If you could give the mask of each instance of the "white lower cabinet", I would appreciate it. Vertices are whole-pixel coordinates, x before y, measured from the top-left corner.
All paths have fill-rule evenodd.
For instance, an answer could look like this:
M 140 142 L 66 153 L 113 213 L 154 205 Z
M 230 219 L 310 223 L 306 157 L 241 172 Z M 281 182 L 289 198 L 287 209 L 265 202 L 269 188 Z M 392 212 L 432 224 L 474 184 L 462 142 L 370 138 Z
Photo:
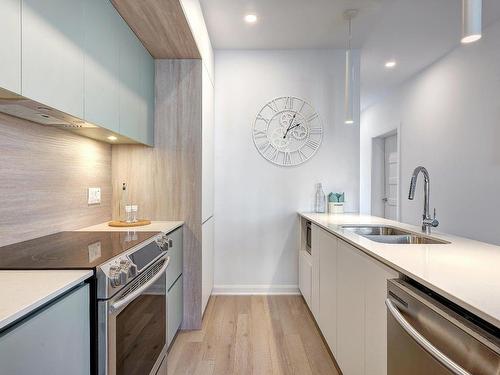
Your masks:
M 337 352 L 337 272 L 337 251 L 338 241 L 336 237 L 325 231 L 321 230 L 318 237 L 319 239 L 319 283 L 320 287 L 319 294 L 319 315 L 318 324 L 334 356 Z
M 322 229 L 315 225 L 312 225 L 311 232 L 311 242 L 312 268 L 311 275 L 312 273 L 311 284 L 311 305 L 310 309 L 317 322 L 319 319 L 319 309 L 320 303 L 319 298 L 320 284 L 319 286 L 320 278 L 319 272 L 320 268 L 320 236 L 323 231 Z
M 214 280 L 214 217 L 211 218 L 202 224 L 202 310 L 201 314 L 203 315 L 213 290 Z
M 399 277 L 398 273 L 349 244 L 317 226 L 313 224 L 312 233 L 312 253 L 311 286 L 312 311 L 320 329 L 337 361 L 343 375 L 385 375 L 387 371 L 387 356 L 386 309 L 385 304 L 387 280 Z M 301 292 L 307 302 L 307 292 L 304 281 L 304 262 L 300 251 L 299 282 Z
M 311 255 L 305 251 L 301 250 L 299 253 L 299 288 L 306 302 L 311 310 L 311 304 L 312 282 L 312 264 Z
M 337 281 L 338 282 L 337 295 L 338 300 L 337 321 L 338 330 L 337 333 L 337 348 L 336 359 L 342 371 L 345 375 L 353 375 L 364 374 L 365 368 L 364 328 L 365 301 L 364 290 L 364 260 L 359 253 L 360 252 L 339 239 L 338 254 Z
M 369 259 L 365 268 L 365 353 L 365 358 L 366 374 L 381 375 L 387 374 L 387 313 L 385 304 L 385 300 L 387 295 L 387 280 L 398 278 L 399 274 L 397 272 L 374 260 Z

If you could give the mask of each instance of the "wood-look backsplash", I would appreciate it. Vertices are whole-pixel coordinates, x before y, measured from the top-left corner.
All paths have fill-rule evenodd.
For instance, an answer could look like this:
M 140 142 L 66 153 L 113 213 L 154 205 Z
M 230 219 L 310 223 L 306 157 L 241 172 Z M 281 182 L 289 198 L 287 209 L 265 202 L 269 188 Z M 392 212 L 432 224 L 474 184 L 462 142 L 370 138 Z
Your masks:
M 0 246 L 9 244 L 64 230 L 72 230 L 111 219 L 111 145 L 82 137 L 63 130 L 36 124 L 0 113 Z M 87 205 L 87 187 L 101 187 L 101 204 L 92 206 Z

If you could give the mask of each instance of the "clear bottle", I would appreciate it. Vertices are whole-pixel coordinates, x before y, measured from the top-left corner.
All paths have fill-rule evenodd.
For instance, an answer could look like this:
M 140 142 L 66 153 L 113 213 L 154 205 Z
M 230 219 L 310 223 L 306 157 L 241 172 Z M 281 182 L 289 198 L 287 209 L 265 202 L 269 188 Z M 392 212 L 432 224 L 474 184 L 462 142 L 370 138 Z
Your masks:
M 324 191 L 323 193 L 322 184 L 317 182 L 316 187 L 315 202 L 314 211 L 317 213 L 325 213 L 326 209 L 326 197 Z
M 128 194 L 126 181 L 122 183 L 121 197 L 120 208 L 119 207 L 120 213 L 120 219 L 121 221 L 125 222 L 127 221 L 127 217 L 126 206 L 129 205 L 128 198 Z

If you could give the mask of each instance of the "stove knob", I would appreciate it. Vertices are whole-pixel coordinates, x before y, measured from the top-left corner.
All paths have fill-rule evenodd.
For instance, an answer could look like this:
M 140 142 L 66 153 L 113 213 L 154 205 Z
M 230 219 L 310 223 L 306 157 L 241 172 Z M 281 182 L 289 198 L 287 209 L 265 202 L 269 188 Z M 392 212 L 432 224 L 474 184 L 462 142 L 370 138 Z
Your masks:
M 131 261 L 125 258 L 123 259 L 121 259 L 119 263 L 121 268 L 123 269 L 127 269 L 131 263 Z
M 159 237 L 155 240 L 156 244 L 161 248 L 159 249 L 163 249 L 163 247 L 165 243 L 163 237 Z
M 128 268 L 128 276 L 132 278 L 136 276 L 137 274 L 137 267 L 134 263 L 130 262 L 130 264 Z
M 128 276 L 128 272 L 122 269 L 119 273 L 119 284 L 117 285 L 125 285 L 127 281 Z
M 120 267 L 116 266 L 111 266 L 109 270 L 109 274 L 111 285 L 112 287 L 116 287 L 120 285 L 121 280 L 120 279 Z

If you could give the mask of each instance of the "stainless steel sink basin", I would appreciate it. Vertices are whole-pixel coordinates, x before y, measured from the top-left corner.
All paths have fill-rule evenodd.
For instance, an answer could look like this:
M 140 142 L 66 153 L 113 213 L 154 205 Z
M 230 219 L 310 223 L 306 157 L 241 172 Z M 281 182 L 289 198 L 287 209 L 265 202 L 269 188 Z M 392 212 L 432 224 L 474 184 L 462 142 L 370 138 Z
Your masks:
M 366 238 L 372 241 L 390 244 L 447 244 L 449 242 L 416 234 L 405 230 L 389 226 L 379 226 L 357 225 L 346 225 L 341 227 Z

